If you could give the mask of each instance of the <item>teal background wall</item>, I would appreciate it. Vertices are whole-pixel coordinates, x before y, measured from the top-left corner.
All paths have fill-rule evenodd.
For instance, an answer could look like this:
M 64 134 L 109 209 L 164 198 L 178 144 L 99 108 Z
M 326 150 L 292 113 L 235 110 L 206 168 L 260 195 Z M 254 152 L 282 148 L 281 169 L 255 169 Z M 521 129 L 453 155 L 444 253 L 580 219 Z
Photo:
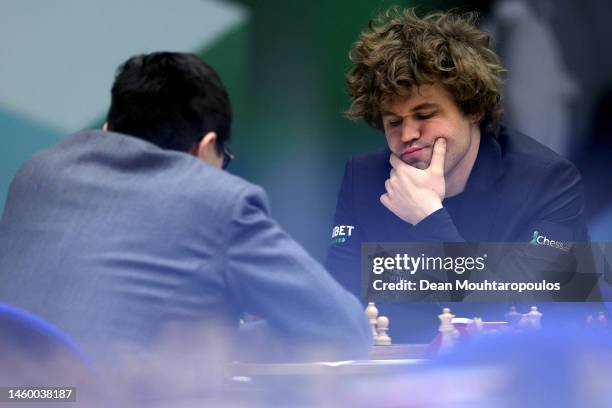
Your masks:
M 83 128 L 100 126 L 104 122 L 115 68 L 130 55 L 157 50 L 195 51 L 218 70 L 230 93 L 235 113 L 231 145 L 237 157 L 229 170 L 264 187 L 269 194 L 274 218 L 319 260 L 324 260 L 339 185 L 345 161 L 352 155 L 384 144 L 384 137 L 362 124 L 355 124 L 342 117 L 347 104 L 344 76 L 348 69 L 348 49 L 373 15 L 392 4 L 388 1 L 322 1 L 300 2 L 246 0 L 237 2 L 192 0 L 177 2 L 159 0 L 122 2 L 117 0 L 101 3 L 94 0 L 72 1 L 3 0 L 0 6 L 0 45 L 0 137 L 0 210 L 4 204 L 10 181 L 18 168 L 31 154 Z
M 352 155 L 385 145 L 384 136 L 361 123 L 353 123 L 342 116 L 348 105 L 345 76 L 349 69 L 348 50 L 371 18 L 392 5 L 421 5 L 421 11 L 459 7 L 489 12 L 492 2 L 483 0 L 390 1 L 386 0 L 285 1 L 159 0 L 53 0 L 0 0 L 0 211 L 3 207 L 10 182 L 20 164 L 33 153 L 82 128 L 102 126 L 106 114 L 114 71 L 119 64 L 133 54 L 158 50 L 188 51 L 197 53 L 218 70 L 229 91 L 234 107 L 233 139 L 231 145 L 237 157 L 228 170 L 250 181 L 262 185 L 269 194 L 273 215 L 283 227 L 321 261 L 325 258 L 337 193 L 345 161 Z

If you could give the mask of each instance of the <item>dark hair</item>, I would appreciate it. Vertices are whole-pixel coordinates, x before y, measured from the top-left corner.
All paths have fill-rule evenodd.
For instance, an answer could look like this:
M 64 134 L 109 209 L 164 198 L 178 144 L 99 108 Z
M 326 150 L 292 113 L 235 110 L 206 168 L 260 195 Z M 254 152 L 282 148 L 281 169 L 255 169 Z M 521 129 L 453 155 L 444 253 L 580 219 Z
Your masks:
M 473 13 L 439 12 L 419 18 L 413 9 L 401 10 L 397 8 L 391 8 L 369 24 L 369 28 L 362 33 L 351 49 L 349 56 L 353 66 L 347 78 L 352 103 L 346 114 L 351 119 L 362 119 L 375 128 L 382 129 L 381 106 L 394 94 L 404 95 L 412 86 L 439 83 L 448 91 L 464 114 L 477 114 L 481 116 L 480 124 L 483 129 L 492 130 L 498 122 L 502 114 L 500 85 L 501 81 L 500 75 L 504 70 L 497 55 L 489 48 L 489 35 L 476 26 L 477 15 Z
M 107 120 L 109 130 L 134 136 L 148 141 L 164 149 L 183 151 L 189 151 L 207 133 L 213 131 L 217 133 L 216 148 L 220 154 L 230 138 L 230 128 L 232 116 L 231 107 L 228 95 L 217 73 L 207 64 L 194 54 L 167 52 L 159 52 L 134 56 L 130 58 L 119 67 L 111 91 L 112 98 Z

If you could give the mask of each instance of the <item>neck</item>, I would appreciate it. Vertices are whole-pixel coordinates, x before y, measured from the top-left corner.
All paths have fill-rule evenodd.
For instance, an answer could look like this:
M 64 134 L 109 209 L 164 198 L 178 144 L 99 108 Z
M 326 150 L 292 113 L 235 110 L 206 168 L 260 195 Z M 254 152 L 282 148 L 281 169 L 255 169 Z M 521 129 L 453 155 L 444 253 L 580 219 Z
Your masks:
M 452 197 L 463 192 L 475 163 L 479 149 L 480 139 L 481 135 L 478 125 L 475 125 L 470 135 L 472 139 L 469 150 L 457 165 L 445 176 L 446 188 L 445 198 Z

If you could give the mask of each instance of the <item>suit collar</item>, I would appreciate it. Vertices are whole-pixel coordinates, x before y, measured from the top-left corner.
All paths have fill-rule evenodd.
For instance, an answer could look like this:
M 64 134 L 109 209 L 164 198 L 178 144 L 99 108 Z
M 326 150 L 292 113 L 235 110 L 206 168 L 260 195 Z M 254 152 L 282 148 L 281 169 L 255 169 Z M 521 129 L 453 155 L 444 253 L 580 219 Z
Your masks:
M 503 173 L 502 156 L 501 147 L 496 136 L 497 131 L 482 134 L 480 142 L 479 151 L 473 168 L 468 179 L 465 191 L 477 191 L 488 190 L 496 183 Z

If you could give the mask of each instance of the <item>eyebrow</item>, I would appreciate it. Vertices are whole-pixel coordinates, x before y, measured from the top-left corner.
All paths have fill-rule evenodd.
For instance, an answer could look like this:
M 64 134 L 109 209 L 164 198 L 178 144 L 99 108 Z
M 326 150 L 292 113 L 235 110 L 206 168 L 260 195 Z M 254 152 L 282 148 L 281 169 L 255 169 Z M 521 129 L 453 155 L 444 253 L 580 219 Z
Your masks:
M 412 108 L 410 112 L 413 113 L 422 110 L 431 109 L 435 109 L 440 108 L 438 104 L 426 102 L 426 103 L 419 104 Z M 390 111 L 382 110 L 381 113 L 382 116 L 398 116 L 402 117 L 402 116 L 394 112 Z

